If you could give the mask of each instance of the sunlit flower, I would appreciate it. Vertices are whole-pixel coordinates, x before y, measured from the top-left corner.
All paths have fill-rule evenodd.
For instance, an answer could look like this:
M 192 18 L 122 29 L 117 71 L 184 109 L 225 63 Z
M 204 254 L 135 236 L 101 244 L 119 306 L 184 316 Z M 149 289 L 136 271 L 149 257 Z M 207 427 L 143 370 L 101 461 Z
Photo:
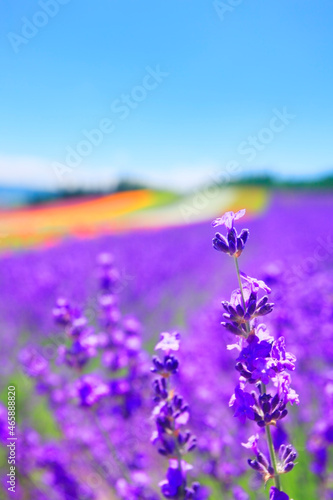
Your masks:
M 212 223 L 212 226 L 215 227 L 222 225 L 227 229 L 229 230 L 233 227 L 234 223 L 234 221 L 239 219 L 245 215 L 246 211 L 245 209 L 242 209 L 235 213 L 232 211 L 227 212 L 219 218 L 215 219 Z

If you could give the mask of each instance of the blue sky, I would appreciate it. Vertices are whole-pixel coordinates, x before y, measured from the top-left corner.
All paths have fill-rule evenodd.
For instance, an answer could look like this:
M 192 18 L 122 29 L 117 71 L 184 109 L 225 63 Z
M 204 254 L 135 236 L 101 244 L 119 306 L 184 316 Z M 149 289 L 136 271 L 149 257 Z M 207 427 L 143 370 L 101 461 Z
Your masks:
M 270 171 L 286 176 L 313 176 L 332 169 L 333 63 L 333 3 L 329 0 L 229 0 L 217 2 L 194 0 L 100 0 L 93 2 L 74 0 L 4 0 L 0 5 L 1 66 L 0 183 L 55 188 L 63 184 L 104 184 L 125 176 L 186 188 L 224 170 L 231 160 L 237 163 L 239 173 Z M 273 117 L 284 116 L 279 122 Z

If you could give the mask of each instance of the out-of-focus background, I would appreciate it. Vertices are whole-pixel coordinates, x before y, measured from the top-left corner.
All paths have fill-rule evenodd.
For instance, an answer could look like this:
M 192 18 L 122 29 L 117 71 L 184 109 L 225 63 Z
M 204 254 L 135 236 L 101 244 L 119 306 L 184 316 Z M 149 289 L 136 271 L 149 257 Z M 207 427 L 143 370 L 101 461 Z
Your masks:
M 331 134 L 332 99 L 331 28 L 332 6 L 328 0 L 317 4 L 283 0 L 278 2 L 212 1 L 208 3 L 134 1 L 85 3 L 72 0 L 30 1 L 1 4 L 2 115 L 0 137 L 1 247 L 8 250 L 47 245 L 70 235 L 89 237 L 104 233 L 195 223 L 222 211 L 230 203 L 237 204 L 238 189 L 225 189 L 247 178 L 249 184 L 259 184 L 268 195 L 275 186 L 293 188 L 309 182 L 308 187 L 330 187 L 332 163 Z M 201 196 L 195 196 L 202 187 L 210 188 Z
M 2 397 L 5 401 L 7 384 L 18 384 L 20 419 L 46 439 L 60 439 L 56 421 L 44 400 L 36 398 L 31 380 L 21 376 L 20 353 L 28 344 L 53 363 L 57 355 L 51 311 L 58 297 L 65 297 L 83 310 L 90 323 L 96 323 L 96 256 L 102 252 L 112 252 L 120 274 L 117 290 L 124 314 L 135 314 L 142 324 L 144 348 L 150 353 L 161 331 L 179 327 L 184 338 L 185 361 L 190 364 L 192 350 L 202 353 L 206 344 L 211 373 L 207 374 L 201 362 L 188 366 L 187 395 L 192 403 L 196 430 L 211 426 L 220 438 L 217 414 L 207 423 L 199 408 L 213 408 L 214 366 L 230 379 L 220 394 L 225 422 L 233 418 L 227 406 L 236 375 L 224 341 L 213 356 L 221 332 L 219 303 L 238 285 L 226 258 L 211 249 L 212 220 L 226 211 L 247 208 L 244 224 L 251 232 L 243 267 L 251 276 L 268 279 L 282 304 L 271 326 L 278 333 L 284 333 L 299 356 L 302 369 L 296 379 L 300 393 L 308 382 L 312 392 L 303 396 L 311 404 L 292 417 L 304 425 L 295 438 L 300 447 L 299 468 L 307 482 L 292 472 L 290 491 L 294 498 L 313 498 L 331 482 L 310 455 L 319 450 L 306 442 L 319 437 L 313 429 L 320 416 L 320 401 L 312 402 L 313 392 L 332 386 L 328 344 L 313 344 L 314 318 L 319 316 L 326 341 L 330 343 L 332 295 L 328 277 L 332 274 L 333 155 L 332 148 L 333 123 L 332 6 L 330 1 L 275 0 L 268 2 L 237 0 L 212 0 L 208 2 L 133 0 L 86 2 L 75 0 L 22 0 L 0 4 L 1 106 L 0 141 L 0 316 Z M 214 490 L 215 498 L 231 495 L 231 469 L 218 475 L 200 471 L 200 478 Z M 28 476 L 43 488 L 49 481 L 27 472 L 20 498 L 32 498 L 33 486 L 29 485 Z M 317 385 L 310 386 L 319 365 L 323 368 Z M 315 292 L 321 301 L 312 311 L 310 303 Z M 151 474 L 155 491 L 162 473 Z M 98 499 L 105 499 L 104 487 L 95 491 Z M 206 388 L 198 383 L 209 375 Z M 55 498 L 70 498 L 60 492 Z
M 309 182 L 308 187 L 330 187 L 332 163 L 331 132 L 332 101 L 331 26 L 332 6 L 328 0 L 317 4 L 283 0 L 266 3 L 212 1 L 208 3 L 134 1 L 88 3 L 54 0 L 29 1 L 1 4 L 1 48 L 2 72 L 1 85 L 2 107 L 0 158 L 0 246 L 7 251 L 51 244 L 69 236 L 90 237 L 100 234 L 187 224 L 210 218 L 231 204 L 237 205 L 238 190 L 233 187 L 245 179 L 264 188 L 266 198 L 275 186 L 293 188 Z M 201 195 L 196 196 L 202 187 L 210 188 Z M 252 201 L 259 211 L 260 202 Z

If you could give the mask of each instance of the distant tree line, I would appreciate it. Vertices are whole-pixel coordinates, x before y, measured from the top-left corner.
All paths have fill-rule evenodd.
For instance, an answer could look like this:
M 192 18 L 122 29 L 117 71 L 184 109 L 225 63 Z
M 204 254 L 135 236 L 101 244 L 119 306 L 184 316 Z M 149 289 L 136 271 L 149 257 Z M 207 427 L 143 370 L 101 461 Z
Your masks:
M 270 175 L 260 175 L 244 176 L 228 183 L 228 185 L 237 186 L 248 187 L 264 187 L 268 189 L 296 189 L 300 190 L 315 189 L 333 189 L 333 173 L 317 179 L 305 180 L 279 180 Z M 120 180 L 116 185 L 110 186 L 103 189 L 75 189 L 71 190 L 67 189 L 59 190 L 53 193 L 35 193 L 30 195 L 28 203 L 31 205 L 35 205 L 53 201 L 92 196 L 97 196 L 133 190 L 147 189 L 148 186 L 140 182 L 128 180 Z M 221 183 L 221 187 L 227 184 Z
M 288 179 L 280 180 L 271 175 L 266 174 L 262 175 L 243 176 L 242 178 L 236 180 L 228 183 L 231 184 L 241 186 L 259 186 L 274 189 L 278 188 L 283 189 L 311 189 L 315 188 L 326 189 L 333 189 L 333 173 L 331 173 L 326 176 L 323 176 L 317 179 L 302 180 L 292 179 Z
M 28 203 L 31 205 L 36 205 L 54 201 L 91 196 L 91 197 L 109 194 L 134 190 L 146 189 L 146 186 L 135 181 L 125 180 L 121 180 L 115 185 L 107 187 L 104 189 L 99 188 L 87 189 L 60 189 L 55 192 L 47 193 L 34 193 L 30 195 Z

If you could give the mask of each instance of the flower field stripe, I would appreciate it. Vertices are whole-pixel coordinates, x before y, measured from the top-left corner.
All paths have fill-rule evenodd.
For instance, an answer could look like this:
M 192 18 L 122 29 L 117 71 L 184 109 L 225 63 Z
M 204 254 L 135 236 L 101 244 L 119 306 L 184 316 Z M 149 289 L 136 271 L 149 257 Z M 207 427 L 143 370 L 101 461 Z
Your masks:
M 7 230 L 18 231 L 23 230 L 28 223 L 32 230 L 36 230 L 48 227 L 63 227 L 69 229 L 74 228 L 79 224 L 87 223 L 87 225 L 98 222 L 103 222 L 107 223 L 109 220 L 146 207 L 152 205 L 155 201 L 156 197 L 153 192 L 144 190 L 124 193 L 118 193 L 86 201 L 79 201 L 76 203 L 46 206 L 40 207 L 1 213 L 2 224 Z
M 242 199 L 247 201 L 249 213 L 254 215 L 263 211 L 266 207 L 269 195 L 264 189 L 253 188 L 249 191 L 243 188 L 221 188 L 213 198 L 197 204 L 195 195 L 181 196 L 148 189 L 125 192 L 87 199 L 77 199 L 42 205 L 42 206 L 0 211 L 1 232 L 5 235 L 0 240 L 0 248 L 7 249 L 31 246 L 52 245 L 68 235 L 80 237 L 92 237 L 100 234 L 128 232 L 134 229 L 145 230 L 193 224 L 211 219 L 215 214 L 228 207 L 237 207 Z M 192 216 L 189 220 L 185 220 L 180 216 L 184 207 L 190 207 Z

